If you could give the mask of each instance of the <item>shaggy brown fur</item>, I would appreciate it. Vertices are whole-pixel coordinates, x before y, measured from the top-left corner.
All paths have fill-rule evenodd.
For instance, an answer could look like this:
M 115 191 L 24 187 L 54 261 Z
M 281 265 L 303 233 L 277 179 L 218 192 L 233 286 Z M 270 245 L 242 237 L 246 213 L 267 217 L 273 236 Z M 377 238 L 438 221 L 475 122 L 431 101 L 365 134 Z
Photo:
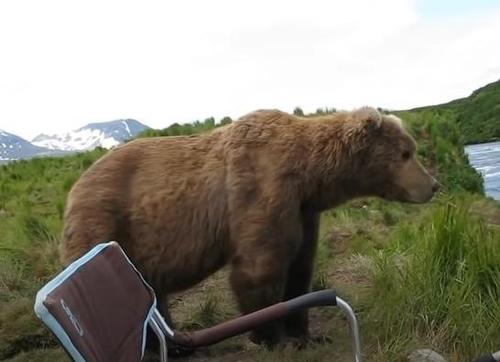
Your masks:
M 194 286 L 229 262 L 232 267 L 230 282 L 242 312 L 247 313 L 274 303 L 300 295 L 309 291 L 318 234 L 319 213 L 355 197 L 374 195 L 393 200 L 412 202 L 427 202 L 436 190 L 436 182 L 415 159 L 415 143 L 398 121 L 371 108 L 362 108 L 356 111 L 311 118 L 300 118 L 275 110 L 252 112 L 234 123 L 205 134 L 193 136 L 139 139 L 114 149 L 91 167 L 74 186 L 69 195 L 61 253 L 64 264 L 73 261 L 99 242 L 117 240 L 148 281 L 152 284 L 165 307 L 167 295 Z M 284 336 L 304 337 L 309 333 L 307 311 L 289 317 L 286 321 L 254 331 L 253 341 L 276 344 Z

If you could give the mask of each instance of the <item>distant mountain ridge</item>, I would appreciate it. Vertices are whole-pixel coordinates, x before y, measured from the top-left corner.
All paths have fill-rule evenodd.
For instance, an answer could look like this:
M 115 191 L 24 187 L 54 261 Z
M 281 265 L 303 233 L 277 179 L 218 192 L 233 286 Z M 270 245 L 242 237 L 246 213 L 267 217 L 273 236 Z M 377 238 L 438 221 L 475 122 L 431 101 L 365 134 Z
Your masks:
M 52 150 L 34 145 L 28 141 L 16 135 L 0 130 L 0 164 L 22 159 L 26 159 L 38 156 L 45 156 L 60 155 L 66 153 L 59 150 Z
M 28 159 L 41 156 L 60 156 L 80 151 L 84 151 L 91 150 L 99 146 L 108 149 L 124 142 L 129 139 L 137 137 L 141 133 L 149 129 L 149 127 L 133 119 L 120 119 L 114 121 L 98 123 L 91 123 L 74 131 L 64 133 L 57 135 L 51 135 L 41 134 L 37 136 L 30 142 L 16 135 L 0 130 L 0 164 L 23 159 Z
M 145 130 L 150 128 L 134 119 L 121 119 L 108 122 L 96 123 L 91 123 L 74 131 L 53 135 L 40 134 L 31 141 L 34 145 L 54 150 L 79 151 L 91 150 L 98 146 L 106 148 L 111 148 L 127 140 L 135 137 Z

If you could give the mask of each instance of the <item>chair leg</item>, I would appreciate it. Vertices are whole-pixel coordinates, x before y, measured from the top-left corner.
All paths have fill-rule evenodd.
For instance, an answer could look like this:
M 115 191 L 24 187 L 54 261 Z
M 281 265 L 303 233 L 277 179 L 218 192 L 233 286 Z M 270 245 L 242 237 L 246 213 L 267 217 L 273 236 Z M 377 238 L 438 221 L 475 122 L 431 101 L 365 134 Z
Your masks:
M 158 309 L 155 309 L 153 316 L 153 318 L 161 329 L 164 335 L 168 336 L 166 337 L 172 339 L 174 335 L 174 331 L 170 328 L 161 314 Z
M 342 299 L 336 296 L 336 303 L 339 308 L 344 312 L 347 318 L 350 327 L 355 359 L 356 362 L 361 362 L 363 361 L 361 345 L 361 339 L 359 331 L 359 327 L 357 319 L 355 314 L 349 304 Z
M 168 353 L 166 339 L 164 334 L 162 330 L 154 317 L 150 319 L 149 324 L 158 338 L 160 343 L 160 356 L 161 362 L 167 362 L 168 360 Z

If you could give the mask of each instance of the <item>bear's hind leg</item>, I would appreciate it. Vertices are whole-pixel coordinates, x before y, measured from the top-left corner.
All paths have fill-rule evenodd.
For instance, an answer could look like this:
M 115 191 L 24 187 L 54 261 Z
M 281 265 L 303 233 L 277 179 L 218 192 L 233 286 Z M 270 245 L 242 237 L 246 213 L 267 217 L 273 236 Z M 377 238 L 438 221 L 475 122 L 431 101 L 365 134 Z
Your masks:
M 237 257 L 233 263 L 233 268 L 230 277 L 230 284 L 236 296 L 241 312 L 247 314 L 252 312 L 282 301 L 283 296 L 286 271 L 286 267 L 282 257 L 274 256 L 260 252 L 260 255 L 248 255 Z M 282 321 L 268 323 L 253 331 L 250 338 L 254 343 L 261 344 L 271 347 L 280 342 L 283 336 L 283 325 Z
M 304 211 L 302 215 L 302 220 L 303 238 L 299 249 L 295 258 L 292 262 L 288 270 L 286 287 L 285 292 L 285 301 L 310 292 L 315 256 L 317 247 L 319 226 L 319 214 L 310 212 Z M 304 310 L 287 317 L 285 321 L 286 334 L 291 337 L 301 338 L 309 336 L 309 330 L 308 311 Z

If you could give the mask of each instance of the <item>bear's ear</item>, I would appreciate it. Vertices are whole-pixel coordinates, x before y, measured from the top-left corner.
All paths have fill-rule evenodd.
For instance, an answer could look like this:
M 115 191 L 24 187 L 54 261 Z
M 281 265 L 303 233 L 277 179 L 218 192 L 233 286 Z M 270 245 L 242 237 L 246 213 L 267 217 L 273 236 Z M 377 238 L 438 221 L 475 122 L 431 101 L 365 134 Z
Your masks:
M 362 129 L 370 131 L 372 130 L 376 130 L 380 128 L 382 123 L 382 116 L 379 111 L 374 108 L 370 107 L 362 107 L 352 112 L 351 116 L 351 120 L 352 124 L 355 128 Z

